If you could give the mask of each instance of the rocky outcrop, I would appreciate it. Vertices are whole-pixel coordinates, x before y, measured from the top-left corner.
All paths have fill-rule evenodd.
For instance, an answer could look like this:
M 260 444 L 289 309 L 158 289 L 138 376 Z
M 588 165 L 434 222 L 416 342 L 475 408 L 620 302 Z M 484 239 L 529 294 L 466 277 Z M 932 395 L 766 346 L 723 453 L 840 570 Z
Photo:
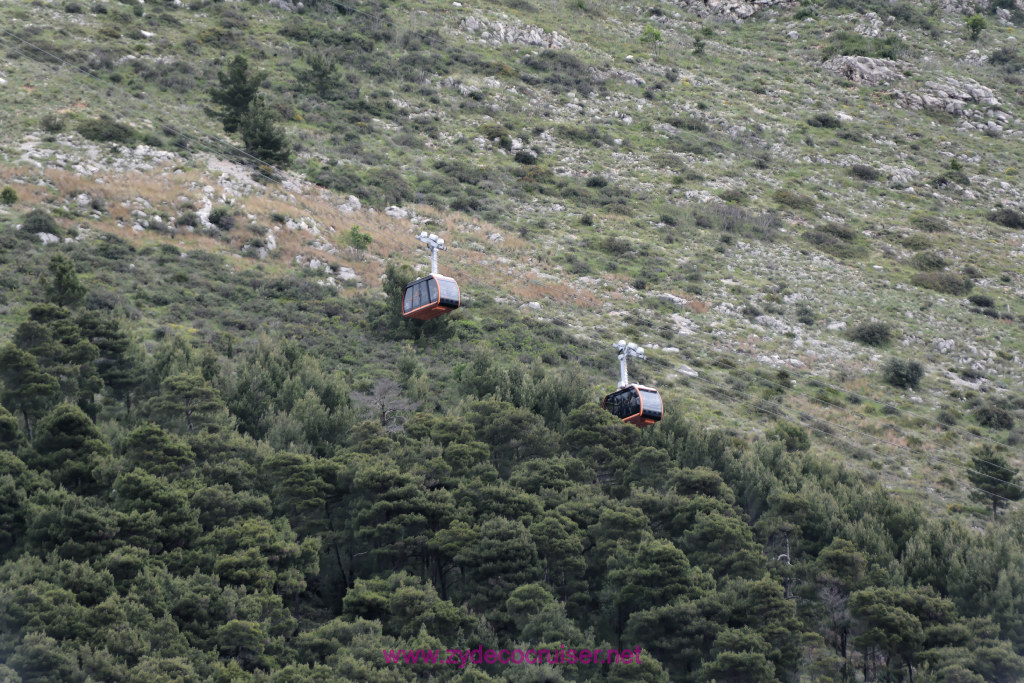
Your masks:
M 268 4 L 272 7 L 286 11 L 302 11 L 305 7 L 304 2 L 298 2 L 290 0 L 268 0 Z
M 702 17 L 715 16 L 740 21 L 766 9 L 776 7 L 786 9 L 797 7 L 800 3 L 790 0 L 682 0 L 679 4 L 692 13 Z
M 867 85 L 878 85 L 885 82 L 904 78 L 902 72 L 905 65 L 896 61 L 885 59 L 860 56 L 835 56 L 823 63 L 823 69 L 841 76 L 855 83 Z
M 956 115 L 963 115 L 971 105 L 994 109 L 999 109 L 1001 105 L 992 90 L 971 79 L 956 80 L 950 77 L 945 77 L 932 81 L 925 82 L 926 90 L 916 93 L 894 93 L 908 109 L 926 109 L 934 111 L 942 111 Z
M 1002 105 L 990 88 L 983 86 L 971 79 L 957 80 L 949 76 L 925 83 L 926 89 L 915 93 L 893 92 L 898 105 L 914 110 L 922 109 L 943 112 L 966 119 L 959 127 L 982 130 L 990 134 L 998 135 L 1011 130 L 1010 125 L 1019 126 L 1020 121 L 1001 109 Z
M 550 33 L 538 27 L 526 25 L 516 25 L 511 23 L 471 16 L 464 18 L 460 25 L 461 30 L 477 35 L 481 40 L 495 45 L 508 44 L 521 44 L 556 49 L 561 49 L 571 45 L 569 39 L 554 31 Z

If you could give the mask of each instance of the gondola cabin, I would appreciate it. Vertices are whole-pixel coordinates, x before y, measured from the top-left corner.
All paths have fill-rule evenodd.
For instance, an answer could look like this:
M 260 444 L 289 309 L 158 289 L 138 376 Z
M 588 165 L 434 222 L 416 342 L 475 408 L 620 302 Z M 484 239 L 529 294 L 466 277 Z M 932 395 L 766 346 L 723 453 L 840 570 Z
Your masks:
M 653 388 L 636 384 L 629 384 L 606 396 L 603 402 L 603 408 L 625 422 L 641 427 L 652 425 L 663 418 L 663 404 L 659 392 Z
M 437 274 L 432 274 L 416 280 L 406 285 L 403 295 L 402 317 L 426 321 L 458 308 L 461 303 L 461 295 L 457 282 L 452 278 Z

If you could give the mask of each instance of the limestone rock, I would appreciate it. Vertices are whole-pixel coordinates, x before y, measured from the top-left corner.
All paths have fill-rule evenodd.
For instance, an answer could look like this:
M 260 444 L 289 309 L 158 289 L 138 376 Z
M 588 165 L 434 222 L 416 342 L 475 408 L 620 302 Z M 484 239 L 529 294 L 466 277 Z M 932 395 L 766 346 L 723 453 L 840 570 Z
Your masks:
M 855 83 L 870 85 L 878 85 L 884 82 L 896 79 L 902 79 L 902 65 L 898 62 L 892 60 L 859 56 L 836 56 L 826 61 L 823 65 L 824 69 L 842 76 Z
M 470 16 L 462 20 L 460 27 L 463 31 L 477 35 L 483 40 L 495 45 L 506 44 L 519 44 L 556 49 L 566 48 L 570 43 L 569 39 L 561 35 L 556 31 L 548 32 L 538 27 L 527 25 L 514 25 L 510 23 Z
M 797 7 L 799 3 L 792 0 L 682 0 L 678 3 L 691 12 L 701 17 L 715 16 L 734 21 L 741 21 L 769 8 L 779 8 L 788 9 Z

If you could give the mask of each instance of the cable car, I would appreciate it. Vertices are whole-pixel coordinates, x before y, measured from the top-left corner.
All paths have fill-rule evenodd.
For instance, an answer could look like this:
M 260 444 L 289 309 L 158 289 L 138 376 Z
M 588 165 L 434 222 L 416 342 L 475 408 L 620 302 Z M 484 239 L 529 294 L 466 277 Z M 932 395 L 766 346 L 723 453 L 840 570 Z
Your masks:
M 426 321 L 461 307 L 461 292 L 455 279 L 439 274 L 437 268 L 437 254 L 439 250 L 446 250 L 443 239 L 432 233 L 428 235 L 425 231 L 416 237 L 431 249 L 431 274 L 415 280 L 405 286 L 402 298 L 402 317 Z
M 644 349 L 621 339 L 615 346 L 619 352 L 618 356 L 620 363 L 620 380 L 618 389 L 605 397 L 601 406 L 623 421 L 641 427 L 652 425 L 663 418 L 663 402 L 657 389 L 638 384 L 632 384 L 628 382 L 627 360 L 630 356 L 645 359 Z
M 461 302 L 461 294 L 457 283 L 453 278 L 436 274 L 432 274 L 416 280 L 406 285 L 403 295 L 403 308 L 402 315 L 407 318 L 422 320 L 430 320 L 459 307 Z
M 659 392 L 653 388 L 637 384 L 632 384 L 621 388 L 605 397 L 602 407 L 623 421 L 642 427 L 651 425 L 662 419 L 663 413 L 663 405 Z

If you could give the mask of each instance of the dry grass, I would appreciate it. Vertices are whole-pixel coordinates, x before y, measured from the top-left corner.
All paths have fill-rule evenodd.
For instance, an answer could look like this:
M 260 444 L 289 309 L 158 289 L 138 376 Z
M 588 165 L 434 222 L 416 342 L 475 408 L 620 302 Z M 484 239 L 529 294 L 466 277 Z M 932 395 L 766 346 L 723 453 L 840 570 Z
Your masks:
M 332 266 L 350 267 L 367 286 L 378 287 L 388 259 L 425 265 L 430 257 L 415 236 L 424 229 L 437 233 L 450 243 L 464 245 L 443 255 L 440 270 L 479 290 L 488 289 L 524 301 L 541 301 L 564 308 L 598 311 L 603 303 L 592 291 L 553 280 L 543 281 L 530 266 L 538 263 L 528 243 L 515 233 L 457 212 L 449 214 L 428 206 L 409 206 L 414 215 L 430 219 L 424 224 L 367 211 L 348 213 L 339 211 L 340 198 L 326 192 L 296 197 L 294 201 L 282 199 L 278 188 L 256 189 L 249 195 L 235 199 L 232 205 L 240 225 L 224 239 L 193 232 L 134 231 L 132 211 L 143 206 L 138 200 L 143 198 L 154 208 L 146 211 L 176 218 L 185 206 L 200 207 L 209 199 L 202 188 L 211 186 L 214 207 L 228 190 L 204 171 L 193 169 L 178 172 L 169 164 L 144 172 L 127 172 L 118 176 L 95 178 L 58 168 L 0 167 L 0 182 L 13 187 L 19 196 L 19 210 L 40 205 L 69 205 L 80 193 L 103 200 L 107 213 L 101 220 L 88 220 L 87 228 L 114 234 L 139 246 L 169 243 L 185 250 L 237 253 L 254 234 L 245 228 L 249 223 L 271 228 L 278 247 L 263 264 L 272 270 L 293 268 L 297 257 L 315 258 Z M 348 245 L 348 236 L 354 227 L 371 236 L 373 241 L 364 252 Z M 320 234 L 281 227 L 273 216 L 315 224 Z M 338 254 L 328 254 L 312 245 L 320 241 L 338 249 Z M 236 269 L 248 267 L 253 263 L 247 259 L 231 264 Z M 342 293 L 356 293 L 356 288 L 342 288 Z M 496 265 L 495 257 L 506 260 Z

